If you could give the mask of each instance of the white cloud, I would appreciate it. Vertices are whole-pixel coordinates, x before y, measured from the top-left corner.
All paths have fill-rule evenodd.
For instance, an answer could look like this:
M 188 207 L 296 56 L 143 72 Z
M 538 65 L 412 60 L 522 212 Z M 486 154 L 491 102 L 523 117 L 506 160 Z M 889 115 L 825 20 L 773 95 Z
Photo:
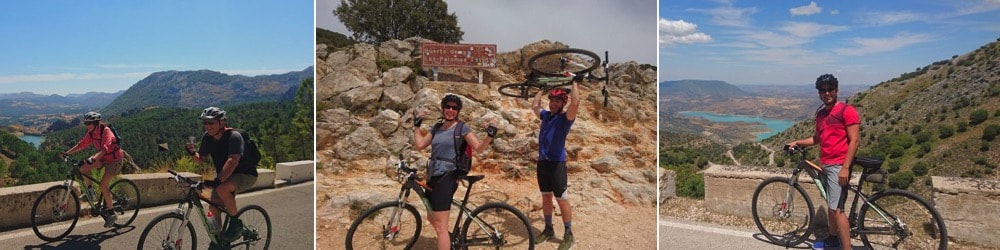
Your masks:
M 77 80 L 113 79 L 144 78 L 153 72 L 135 72 L 133 73 L 63 73 L 43 74 L 21 75 L 16 75 L 0 76 L 0 84 L 18 83 L 37 82 L 51 82 Z
M 689 9 L 688 11 L 700 12 L 708 14 L 712 16 L 712 23 L 723 26 L 742 27 L 750 27 L 750 16 L 758 11 L 755 7 L 745 8 L 739 8 L 731 6 L 731 3 L 724 3 L 728 5 L 711 9 Z
M 815 1 L 812 1 L 809 5 L 805 6 L 796 7 L 789 9 L 790 14 L 793 16 L 805 15 L 806 16 L 813 15 L 821 12 L 823 7 L 819 7 Z
M 867 12 L 861 14 L 858 21 L 869 25 L 882 26 L 919 21 L 924 19 L 928 15 L 923 15 L 908 11 L 895 11 L 889 12 L 879 11 L 877 12 Z
M 811 42 L 809 39 L 804 39 L 787 34 L 778 33 L 769 31 L 748 31 L 744 32 L 737 32 L 742 33 L 740 36 L 740 40 L 760 45 L 760 46 L 768 48 L 785 48 L 794 47 Z
M 838 55 L 863 55 L 882 52 L 893 51 L 910 45 L 927 42 L 933 40 L 933 36 L 926 34 L 914 34 L 900 33 L 892 37 L 882 38 L 858 38 L 850 39 L 856 46 L 848 48 L 833 49 Z
M 748 60 L 766 62 L 785 65 L 811 65 L 828 63 L 833 61 L 830 56 L 826 55 L 820 53 L 799 48 L 772 48 L 770 49 L 742 51 L 741 54 Z
M 831 10 L 830 13 L 832 15 L 837 15 L 841 12 L 839 10 L 833 9 L 835 10 Z
M 660 47 L 668 47 L 675 44 L 687 44 L 712 42 L 712 38 L 710 35 L 697 31 L 697 24 L 690 23 L 683 20 L 671 20 L 660 18 L 658 21 L 658 42 Z
M 829 33 L 843 31 L 848 30 L 848 28 L 843 26 L 828 25 L 820 24 L 809 22 L 789 22 L 779 29 L 786 32 L 792 35 L 803 38 L 812 38 Z

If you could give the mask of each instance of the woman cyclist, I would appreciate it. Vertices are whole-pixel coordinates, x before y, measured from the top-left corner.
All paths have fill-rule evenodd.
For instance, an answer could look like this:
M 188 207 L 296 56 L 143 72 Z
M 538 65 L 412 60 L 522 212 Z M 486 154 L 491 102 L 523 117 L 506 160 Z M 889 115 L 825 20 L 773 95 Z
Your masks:
M 431 159 L 428 165 L 430 176 L 428 184 L 431 188 L 427 193 L 433 212 L 428 215 L 437 236 L 437 248 L 443 250 L 451 248 L 450 239 L 447 227 L 451 200 L 458 186 L 458 177 L 467 173 L 462 170 L 456 168 L 456 155 L 455 134 L 459 134 L 461 139 L 477 153 L 481 153 L 490 143 L 498 129 L 491 124 L 486 130 L 488 136 L 482 142 L 471 132 L 471 128 L 459 119 L 459 114 L 462 107 L 462 100 L 457 95 L 447 94 L 441 102 L 442 121 L 438 123 L 432 131 L 434 133 L 429 133 L 420 129 L 424 115 L 422 111 L 414 120 L 414 150 L 421 150 L 428 146 L 432 147 Z
M 115 136 L 110 127 L 101 121 L 101 114 L 94 112 L 87 112 L 83 117 L 83 122 L 86 127 L 86 132 L 82 139 L 72 148 L 60 154 L 61 157 L 66 158 L 70 155 L 83 150 L 92 145 L 97 149 L 96 153 L 87 158 L 81 168 L 81 172 L 86 175 L 90 175 L 91 171 L 97 168 L 105 167 L 104 173 L 99 184 L 100 191 L 104 200 L 104 208 L 101 213 L 105 221 L 104 227 L 109 228 L 113 226 L 117 216 L 111 211 L 113 204 L 111 193 L 109 189 L 109 185 L 113 177 L 117 176 L 123 165 L 123 153 Z M 94 196 L 91 180 L 87 178 L 83 178 L 86 185 L 86 195 L 92 197 Z

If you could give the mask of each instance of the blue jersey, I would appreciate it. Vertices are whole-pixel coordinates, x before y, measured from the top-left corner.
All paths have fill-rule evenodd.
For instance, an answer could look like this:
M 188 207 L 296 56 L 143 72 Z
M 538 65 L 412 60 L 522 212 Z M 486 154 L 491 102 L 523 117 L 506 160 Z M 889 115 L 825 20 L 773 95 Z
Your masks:
M 566 161 L 566 156 L 565 143 L 570 129 L 574 121 L 568 119 L 565 113 L 562 113 L 553 115 L 550 111 L 544 110 L 540 111 L 541 123 L 539 137 L 539 155 L 538 160 L 557 161 Z

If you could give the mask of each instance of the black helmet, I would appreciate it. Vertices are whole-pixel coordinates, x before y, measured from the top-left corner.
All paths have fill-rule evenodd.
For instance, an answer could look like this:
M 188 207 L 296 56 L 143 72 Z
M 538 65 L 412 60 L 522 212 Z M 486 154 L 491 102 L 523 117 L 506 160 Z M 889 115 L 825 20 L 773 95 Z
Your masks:
M 96 112 L 88 112 L 84 114 L 83 119 L 84 122 L 96 122 L 101 121 L 101 114 Z
M 441 107 L 444 108 L 446 104 L 450 102 L 454 102 L 457 106 L 459 110 L 462 109 L 462 102 L 460 98 L 456 95 L 452 94 L 448 94 L 442 99 L 441 103 Z
M 226 116 L 226 112 L 220 108 L 216 107 L 211 107 L 204 109 L 200 116 L 201 119 L 209 119 L 224 120 L 226 119 L 225 114 Z
M 824 74 L 817 78 L 817 79 L 815 83 L 815 87 L 816 89 L 820 89 L 822 85 L 829 85 L 835 88 L 839 87 L 838 86 L 838 81 L 836 77 L 835 77 L 831 74 Z

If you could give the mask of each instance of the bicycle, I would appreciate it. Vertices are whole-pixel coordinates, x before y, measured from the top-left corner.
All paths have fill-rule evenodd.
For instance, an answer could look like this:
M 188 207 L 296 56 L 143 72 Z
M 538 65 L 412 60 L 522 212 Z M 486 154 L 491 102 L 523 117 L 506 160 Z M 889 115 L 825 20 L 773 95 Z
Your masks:
M 873 249 L 883 248 L 902 249 L 946 249 L 948 240 L 946 228 L 942 218 L 932 204 L 913 192 L 896 189 L 888 189 L 867 194 L 862 190 L 863 183 L 886 184 L 886 172 L 880 168 L 883 159 L 868 157 L 861 157 L 854 160 L 853 165 L 859 165 L 864 169 L 857 184 L 850 184 L 845 191 L 855 194 L 848 218 L 851 238 L 860 237 L 866 248 Z M 799 164 L 789 177 L 772 177 L 764 180 L 755 190 L 752 199 L 752 210 L 754 222 L 762 234 L 772 242 L 788 247 L 797 245 L 807 239 L 813 228 L 812 217 L 815 210 L 810 198 L 798 181 L 800 174 L 804 171 L 812 178 L 821 195 L 825 198 L 827 194 L 824 184 L 818 178 L 818 174 L 823 174 L 822 168 L 806 159 L 806 150 L 798 146 L 791 147 L 785 146 L 785 151 Z M 801 201 L 805 201 L 805 207 L 801 207 Z
M 604 104 L 606 108 L 608 101 L 608 92 L 607 87 L 610 83 L 608 67 L 608 52 L 605 50 L 605 59 L 603 63 L 596 54 L 590 51 L 570 48 L 545 51 L 529 58 L 528 65 L 532 72 L 523 83 L 506 84 L 499 87 L 498 91 L 501 95 L 526 99 L 535 95 L 540 91 L 546 91 L 585 80 L 605 81 L 602 91 L 604 98 Z M 597 77 L 590 73 L 599 66 L 603 67 L 604 77 Z
M 263 208 L 257 205 L 249 205 L 239 209 L 235 216 L 243 221 L 244 227 L 243 233 L 236 239 L 241 241 L 232 242 L 221 239 L 220 235 L 212 230 L 213 219 L 207 217 L 205 208 L 200 201 L 204 201 L 211 206 L 218 208 L 226 217 L 219 232 L 224 232 L 230 223 L 230 217 L 223 205 L 215 203 L 200 194 L 205 187 L 215 187 L 218 183 L 214 182 L 196 181 L 182 176 L 172 170 L 168 170 L 174 180 L 188 186 L 188 192 L 175 211 L 161 215 L 150 221 L 141 234 L 138 244 L 138 249 L 195 249 L 197 245 L 197 238 L 192 224 L 189 218 L 193 211 L 202 219 L 200 221 L 208 233 L 212 246 L 245 247 L 244 249 L 268 249 L 271 241 L 272 224 L 269 216 Z
M 83 174 L 80 169 L 83 165 L 84 161 L 72 161 L 68 158 L 63 159 L 70 166 L 71 170 L 66 180 L 61 184 L 46 189 L 33 203 L 30 220 L 34 234 L 45 241 L 55 241 L 60 240 L 69 234 L 75 227 L 80 217 L 81 209 L 80 198 L 73 186 L 74 182 L 86 178 L 96 185 L 101 182 L 89 175 Z M 134 221 L 141 203 L 138 188 L 133 182 L 127 179 L 118 179 L 109 186 L 113 202 L 111 211 L 120 217 L 113 225 L 115 229 L 126 227 Z M 84 199 L 90 207 L 89 212 L 91 217 L 103 216 L 104 200 L 99 190 L 92 190 L 93 195 L 84 195 Z M 42 230 L 43 226 L 51 225 L 55 227 L 65 226 L 69 225 L 63 230 Z M 79 190 L 88 190 L 81 183 Z M 42 231 L 54 231 L 53 235 Z M 124 221 L 122 224 L 117 221 Z
M 419 214 L 414 206 L 406 202 L 411 192 L 415 192 L 422 200 L 428 212 L 432 211 L 429 201 L 424 190 L 432 189 L 416 174 L 417 170 L 406 166 L 402 153 L 400 153 L 396 171 L 397 178 L 403 183 L 396 200 L 378 204 L 364 211 L 353 221 L 346 235 L 345 249 L 381 249 L 394 248 L 411 249 L 419 237 L 422 223 Z M 483 179 L 484 175 L 462 175 L 459 179 L 469 183 L 463 200 L 453 200 L 451 204 L 459 210 L 454 228 L 451 232 L 451 249 L 486 248 L 499 249 L 504 248 L 521 248 L 534 249 L 534 236 L 531 230 L 526 216 L 514 207 L 502 202 L 492 202 L 470 209 L 468 201 L 474 183 Z M 466 217 L 463 224 L 463 214 Z

